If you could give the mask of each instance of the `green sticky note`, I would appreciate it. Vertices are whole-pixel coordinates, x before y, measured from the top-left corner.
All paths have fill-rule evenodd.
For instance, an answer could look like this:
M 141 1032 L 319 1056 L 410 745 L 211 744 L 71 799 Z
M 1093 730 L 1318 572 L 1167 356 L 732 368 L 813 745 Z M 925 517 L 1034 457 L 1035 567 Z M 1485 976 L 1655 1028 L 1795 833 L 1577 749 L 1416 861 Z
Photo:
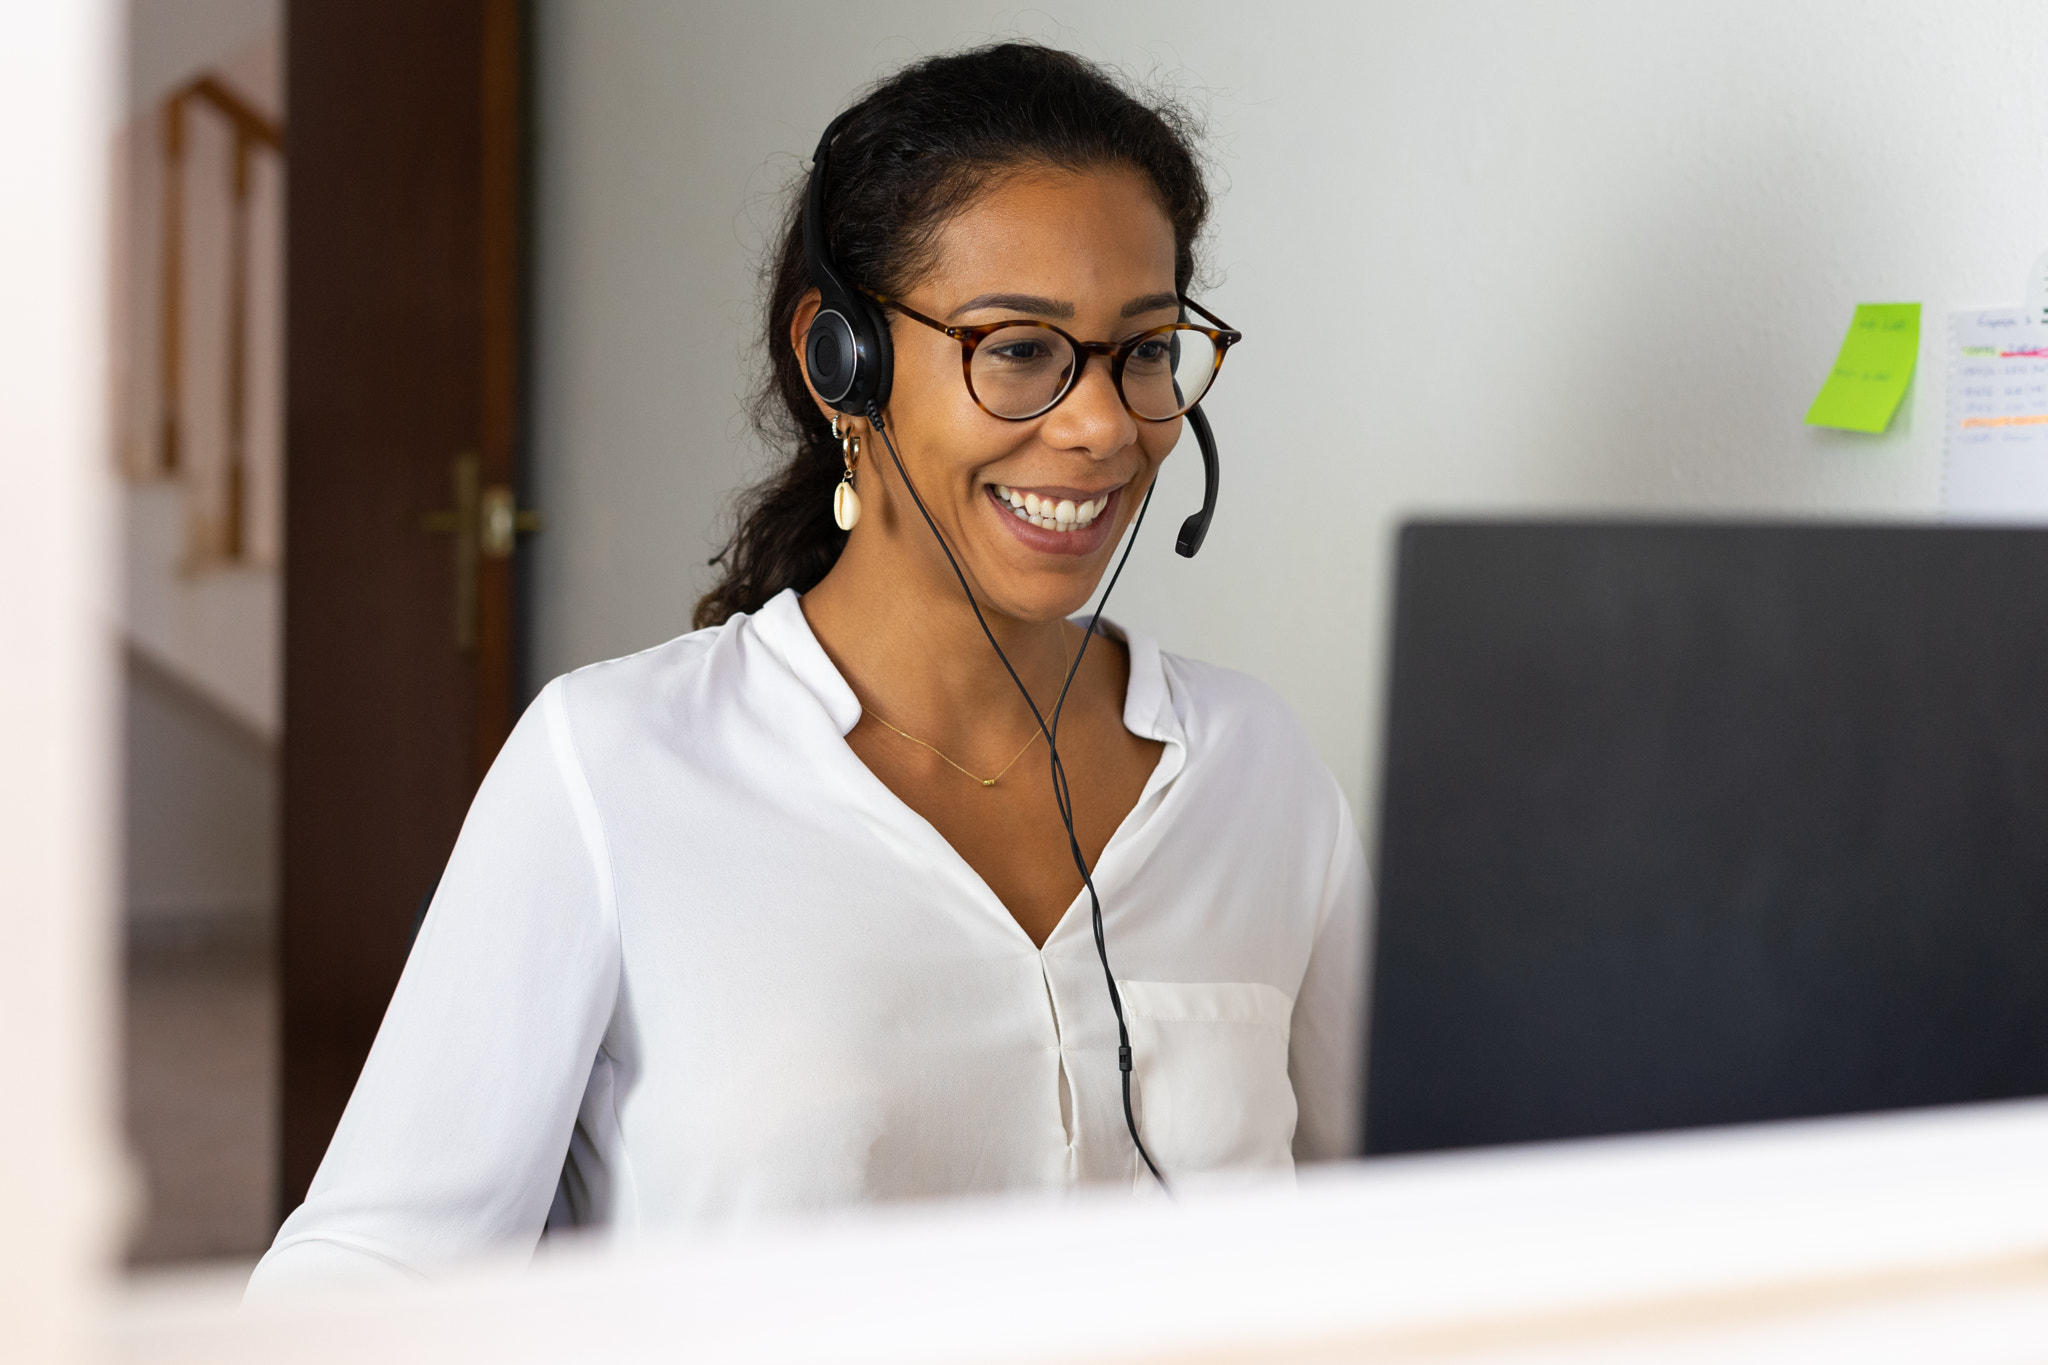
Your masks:
M 1917 361 L 1921 307 L 1918 303 L 1858 304 L 1833 369 L 1805 417 L 1805 424 L 1875 434 L 1886 430 L 1906 391 Z

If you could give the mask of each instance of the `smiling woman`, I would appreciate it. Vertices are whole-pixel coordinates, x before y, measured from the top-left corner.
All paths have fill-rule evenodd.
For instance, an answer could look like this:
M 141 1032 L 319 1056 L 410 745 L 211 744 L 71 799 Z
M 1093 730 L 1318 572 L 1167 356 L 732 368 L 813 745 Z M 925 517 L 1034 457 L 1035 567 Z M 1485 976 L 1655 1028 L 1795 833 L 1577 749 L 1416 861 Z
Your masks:
M 522 721 L 478 795 L 332 1149 L 253 1283 L 414 1272 L 570 1223 L 633 1231 L 890 1198 L 1119 1182 L 1137 1188 L 1350 1153 L 1355 1123 L 1366 874 L 1344 798 L 1283 705 L 1251 679 L 1164 654 L 1137 632 L 1077 623 L 1236 335 L 1188 298 L 1208 198 L 1186 124 L 1070 54 L 1011 43 L 923 61 L 880 83 L 828 130 L 805 199 L 795 200 L 769 280 L 760 425 L 785 454 L 749 495 L 694 634 L 554 681 Z

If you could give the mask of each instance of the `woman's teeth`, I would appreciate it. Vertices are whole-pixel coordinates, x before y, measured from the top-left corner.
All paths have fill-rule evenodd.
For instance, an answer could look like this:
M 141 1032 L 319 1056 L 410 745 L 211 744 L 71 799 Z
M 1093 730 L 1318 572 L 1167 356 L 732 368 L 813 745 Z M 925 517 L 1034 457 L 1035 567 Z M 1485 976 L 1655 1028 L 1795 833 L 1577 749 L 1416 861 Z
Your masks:
M 1043 498 L 1035 493 L 1022 493 L 1001 485 L 995 485 L 996 495 L 1007 502 L 1017 517 L 1043 529 L 1065 532 L 1089 526 L 1106 507 L 1111 494 L 1106 493 L 1095 499 L 1077 503 L 1072 500 Z

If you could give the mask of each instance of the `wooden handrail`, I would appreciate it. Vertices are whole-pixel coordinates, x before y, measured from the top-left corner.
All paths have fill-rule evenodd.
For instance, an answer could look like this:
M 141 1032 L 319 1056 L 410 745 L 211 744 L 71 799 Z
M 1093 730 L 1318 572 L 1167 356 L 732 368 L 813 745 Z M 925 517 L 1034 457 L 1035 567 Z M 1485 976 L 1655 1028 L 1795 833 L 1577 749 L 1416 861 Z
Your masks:
M 174 91 L 165 101 L 164 259 L 161 374 L 163 415 L 158 466 L 166 473 L 176 473 L 182 465 L 182 384 L 184 151 L 186 108 L 198 101 L 224 116 L 234 129 L 229 310 L 227 501 L 222 550 L 231 561 L 242 558 L 245 550 L 248 260 L 248 199 L 251 188 L 251 156 L 258 147 L 284 156 L 286 134 L 282 123 L 256 108 L 212 74 L 203 74 Z
M 240 138 L 260 143 L 281 154 L 284 150 L 284 126 L 252 105 L 213 75 L 207 74 L 196 78 L 169 96 L 169 102 L 176 103 L 197 99 L 208 103 L 235 123 Z

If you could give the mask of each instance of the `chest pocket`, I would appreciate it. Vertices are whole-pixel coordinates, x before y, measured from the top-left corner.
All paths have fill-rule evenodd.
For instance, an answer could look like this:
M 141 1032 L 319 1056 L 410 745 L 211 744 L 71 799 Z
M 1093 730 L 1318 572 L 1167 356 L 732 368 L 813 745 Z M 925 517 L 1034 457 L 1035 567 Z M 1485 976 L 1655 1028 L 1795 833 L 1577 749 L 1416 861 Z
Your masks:
M 1292 1001 L 1284 992 L 1263 983 L 1118 982 L 1134 1054 L 1134 1086 L 1145 1143 L 1168 1178 L 1205 1171 L 1250 1168 L 1290 1168 L 1297 1107 L 1287 1068 Z

